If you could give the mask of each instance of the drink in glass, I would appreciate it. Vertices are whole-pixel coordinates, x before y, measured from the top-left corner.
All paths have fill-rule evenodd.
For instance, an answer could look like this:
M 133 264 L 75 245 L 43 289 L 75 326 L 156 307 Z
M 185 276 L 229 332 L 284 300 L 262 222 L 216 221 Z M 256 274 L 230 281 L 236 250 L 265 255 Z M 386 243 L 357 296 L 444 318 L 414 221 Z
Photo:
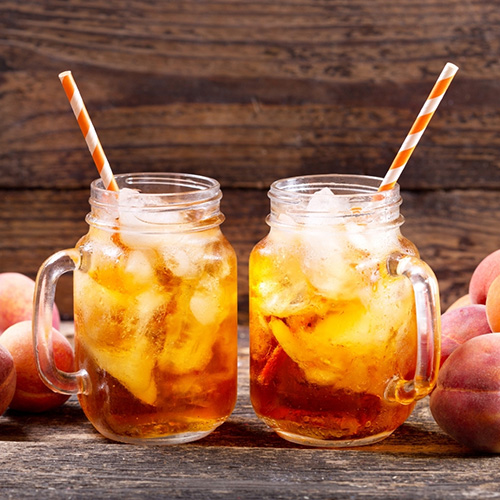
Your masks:
M 119 193 L 105 190 L 100 179 L 91 186 L 91 212 L 87 217 L 89 231 L 73 249 L 59 253 L 42 266 L 38 279 L 37 315 L 35 319 L 41 371 L 47 382 L 58 390 L 77 392 L 80 403 L 86 415 L 99 432 L 115 441 L 167 444 L 191 441 L 205 436 L 226 420 L 236 401 L 237 323 L 236 261 L 234 251 L 221 232 L 220 189 L 217 181 L 205 177 L 185 174 L 133 174 L 115 177 L 120 187 Z M 75 355 L 78 372 L 72 375 L 56 373 L 50 365 L 50 356 L 44 353 L 44 310 L 51 301 L 57 276 L 69 270 L 74 270 Z
M 439 357 L 439 304 L 436 280 L 430 268 L 419 259 L 416 247 L 400 233 L 401 224 L 399 187 L 379 194 L 375 191 L 381 179 L 361 176 L 324 175 L 292 178 L 276 181 L 270 188 L 271 210 L 268 222 L 271 227 L 270 233 L 254 247 L 250 259 L 250 335 L 251 399 L 256 414 L 281 436 L 296 443 L 318 446 L 352 446 L 376 442 L 390 434 L 410 416 L 416 400 L 429 393 L 435 382 Z

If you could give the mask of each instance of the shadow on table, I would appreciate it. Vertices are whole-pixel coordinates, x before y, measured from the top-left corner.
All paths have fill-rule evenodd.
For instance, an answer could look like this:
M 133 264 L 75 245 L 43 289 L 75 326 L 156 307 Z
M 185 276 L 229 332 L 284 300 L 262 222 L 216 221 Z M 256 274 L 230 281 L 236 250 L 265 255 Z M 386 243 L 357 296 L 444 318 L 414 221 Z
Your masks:
M 347 453 L 380 454 L 414 458 L 447 457 L 469 457 L 492 456 L 487 454 L 478 454 L 460 445 L 441 431 L 437 425 L 428 417 L 426 408 L 421 408 L 416 416 L 411 418 L 386 439 L 373 445 L 340 449 L 330 448 L 317 448 L 294 444 L 281 438 L 255 416 L 250 409 L 250 405 L 243 402 L 226 422 L 204 439 L 179 446 L 210 448 L 211 447 L 234 449 L 254 448 L 281 450 L 291 449 L 335 453 Z M 8 410 L 0 419 L 0 442 L 32 442 L 81 439 L 97 442 L 118 444 L 103 437 L 97 432 L 86 418 L 76 399 L 72 398 L 59 408 L 41 413 L 31 413 Z
M 281 438 L 275 433 L 259 422 L 235 420 L 229 420 L 210 435 L 204 439 L 190 444 L 205 447 L 222 447 L 287 449 L 318 450 L 340 453 L 345 451 L 369 454 L 374 453 L 416 458 L 421 457 L 470 457 L 491 456 L 491 455 L 478 453 L 461 445 L 439 430 L 428 430 L 421 425 L 407 422 L 395 431 L 392 435 L 380 442 L 372 445 L 346 448 L 321 448 L 309 447 L 292 443 Z
M 59 436 L 64 437 L 76 433 L 82 433 L 82 428 L 91 427 L 82 410 L 77 402 L 71 400 L 59 407 L 51 410 L 38 413 L 19 411 L 9 409 L 0 419 L 0 442 L 5 441 L 39 441 Z

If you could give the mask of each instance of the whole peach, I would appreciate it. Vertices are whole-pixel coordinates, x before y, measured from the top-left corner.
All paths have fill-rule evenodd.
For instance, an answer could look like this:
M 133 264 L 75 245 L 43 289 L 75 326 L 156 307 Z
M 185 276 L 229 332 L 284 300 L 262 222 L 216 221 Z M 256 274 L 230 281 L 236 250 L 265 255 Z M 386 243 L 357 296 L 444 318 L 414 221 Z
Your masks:
M 13 272 L 0 273 L 0 334 L 13 324 L 26 320 L 31 320 L 33 313 L 33 302 L 35 286 L 35 282 L 30 278 L 22 274 Z M 56 306 L 54 303 L 53 316 L 53 327 L 58 329 L 60 325 L 60 316 Z
M 479 335 L 492 333 L 487 317 L 486 310 L 486 306 L 481 304 L 474 304 L 449 310 L 444 313 L 441 317 L 441 366 L 456 348 L 470 339 Z
M 489 288 L 486 300 L 486 312 L 488 321 L 492 331 L 500 332 L 500 276 L 496 276 L 498 277 L 494 279 Z
M 478 265 L 472 274 L 469 286 L 469 292 L 471 303 L 485 304 L 488 291 L 489 288 L 494 279 L 500 274 L 500 248 L 486 256 Z
M 471 301 L 469 293 L 460 297 L 456 300 L 447 308 L 445 312 L 451 311 L 451 310 L 462 307 L 467 305 L 471 305 Z
M 23 321 L 8 328 L 0 337 L 0 345 L 4 346 L 12 354 L 17 375 L 17 383 L 15 393 L 9 407 L 16 410 L 35 412 L 40 412 L 60 406 L 67 400 L 70 396 L 54 392 L 44 384 L 38 372 L 36 364 L 32 339 L 32 326 L 31 321 Z M 58 331 L 54 329 L 52 331 L 54 360 L 58 368 L 67 372 L 73 371 L 74 363 L 74 356 L 72 348 L 67 339 Z
M 8 407 L 12 400 L 15 392 L 16 384 L 16 373 L 13 358 L 7 349 L 0 345 L 0 415 L 2 415 Z
M 439 374 L 437 384 L 430 398 L 430 409 L 435 420 L 444 431 L 460 443 L 477 450 L 495 453 L 500 453 L 500 333 L 492 333 L 473 338 L 461 345 L 452 353 L 444 364 Z

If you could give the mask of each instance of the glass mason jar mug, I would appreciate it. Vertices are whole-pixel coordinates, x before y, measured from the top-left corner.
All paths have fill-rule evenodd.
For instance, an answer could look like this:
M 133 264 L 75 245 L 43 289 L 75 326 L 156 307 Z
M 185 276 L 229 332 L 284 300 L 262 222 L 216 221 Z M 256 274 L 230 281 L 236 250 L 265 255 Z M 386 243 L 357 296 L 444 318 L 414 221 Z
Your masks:
M 369 444 L 387 437 L 408 418 L 417 400 L 428 394 L 435 384 L 440 354 L 439 329 L 439 302 L 437 282 L 431 269 L 419 258 L 417 248 L 399 232 L 403 219 L 399 212 L 401 200 L 398 186 L 389 191 L 376 193 L 381 179 L 367 176 L 319 175 L 277 180 L 270 188 L 271 211 L 267 221 L 271 228 L 269 234 L 253 248 L 250 258 L 250 385 L 252 404 L 258 416 L 285 439 L 305 445 L 338 447 Z
M 220 209 L 221 190 L 217 181 L 203 176 L 170 173 L 166 174 L 133 174 L 116 176 L 120 192 L 105 190 L 100 179 L 91 184 L 91 211 L 86 218 L 90 229 L 74 248 L 56 253 L 43 264 L 38 274 L 35 295 L 34 338 L 40 374 L 48 386 L 61 393 L 76 393 L 87 417 L 99 432 L 112 440 L 146 444 L 173 444 L 191 441 L 208 435 L 229 416 L 235 406 L 237 385 L 237 317 L 236 260 L 234 251 L 218 227 L 224 219 Z M 74 271 L 75 373 L 60 372 L 54 364 L 49 333 L 55 288 L 59 276 L 68 271 Z

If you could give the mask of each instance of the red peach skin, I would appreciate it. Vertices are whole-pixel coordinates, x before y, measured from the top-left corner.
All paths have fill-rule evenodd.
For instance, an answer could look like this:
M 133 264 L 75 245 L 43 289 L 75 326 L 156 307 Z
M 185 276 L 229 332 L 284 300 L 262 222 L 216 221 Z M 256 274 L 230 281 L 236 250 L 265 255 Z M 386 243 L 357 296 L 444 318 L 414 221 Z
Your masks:
M 473 338 L 460 346 L 450 355 L 440 371 L 436 387 L 430 396 L 430 407 L 433 417 L 441 428 L 458 442 L 472 449 L 493 453 L 500 453 L 500 333 L 492 333 Z
M 32 338 L 32 326 L 31 321 L 24 321 L 9 327 L 0 337 L 0 344 L 9 350 L 13 358 L 17 375 L 17 382 L 15 394 L 9 406 L 12 409 L 31 412 L 42 412 L 62 405 L 70 396 L 54 392 L 45 385 L 38 372 L 35 359 Z M 57 368 L 67 372 L 73 371 L 74 363 L 74 356 L 72 348 L 67 339 L 54 328 L 52 332 L 54 344 L 54 357 Z
M 7 349 L 0 345 L 0 415 L 3 414 L 10 404 L 14 396 L 16 385 L 16 373 L 13 358 Z
M 486 300 L 486 311 L 487 317 L 490 327 L 493 332 L 500 332 L 500 276 L 497 276 L 490 286 L 488 292 Z
M 456 348 L 470 339 L 479 335 L 487 334 L 492 332 L 487 318 L 485 305 L 475 304 L 449 310 L 441 316 L 441 366 Z
M 469 286 L 469 292 L 471 303 L 480 304 L 485 304 L 488 291 L 491 284 L 498 275 L 500 275 L 500 249 L 499 249 L 486 256 L 477 266 L 472 275 Z
M 9 272 L 5 273 L 0 273 L 0 334 L 14 324 L 23 321 L 32 319 L 33 311 L 33 302 L 35 286 L 35 282 L 30 278 L 20 273 Z M 56 306 L 54 304 L 53 315 L 53 327 L 57 329 L 60 327 L 60 316 Z
M 469 305 L 471 305 L 471 301 L 470 296 L 471 295 L 467 294 L 463 296 L 454 301 L 446 310 L 445 312 L 448 312 L 454 309 L 455 309 Z

